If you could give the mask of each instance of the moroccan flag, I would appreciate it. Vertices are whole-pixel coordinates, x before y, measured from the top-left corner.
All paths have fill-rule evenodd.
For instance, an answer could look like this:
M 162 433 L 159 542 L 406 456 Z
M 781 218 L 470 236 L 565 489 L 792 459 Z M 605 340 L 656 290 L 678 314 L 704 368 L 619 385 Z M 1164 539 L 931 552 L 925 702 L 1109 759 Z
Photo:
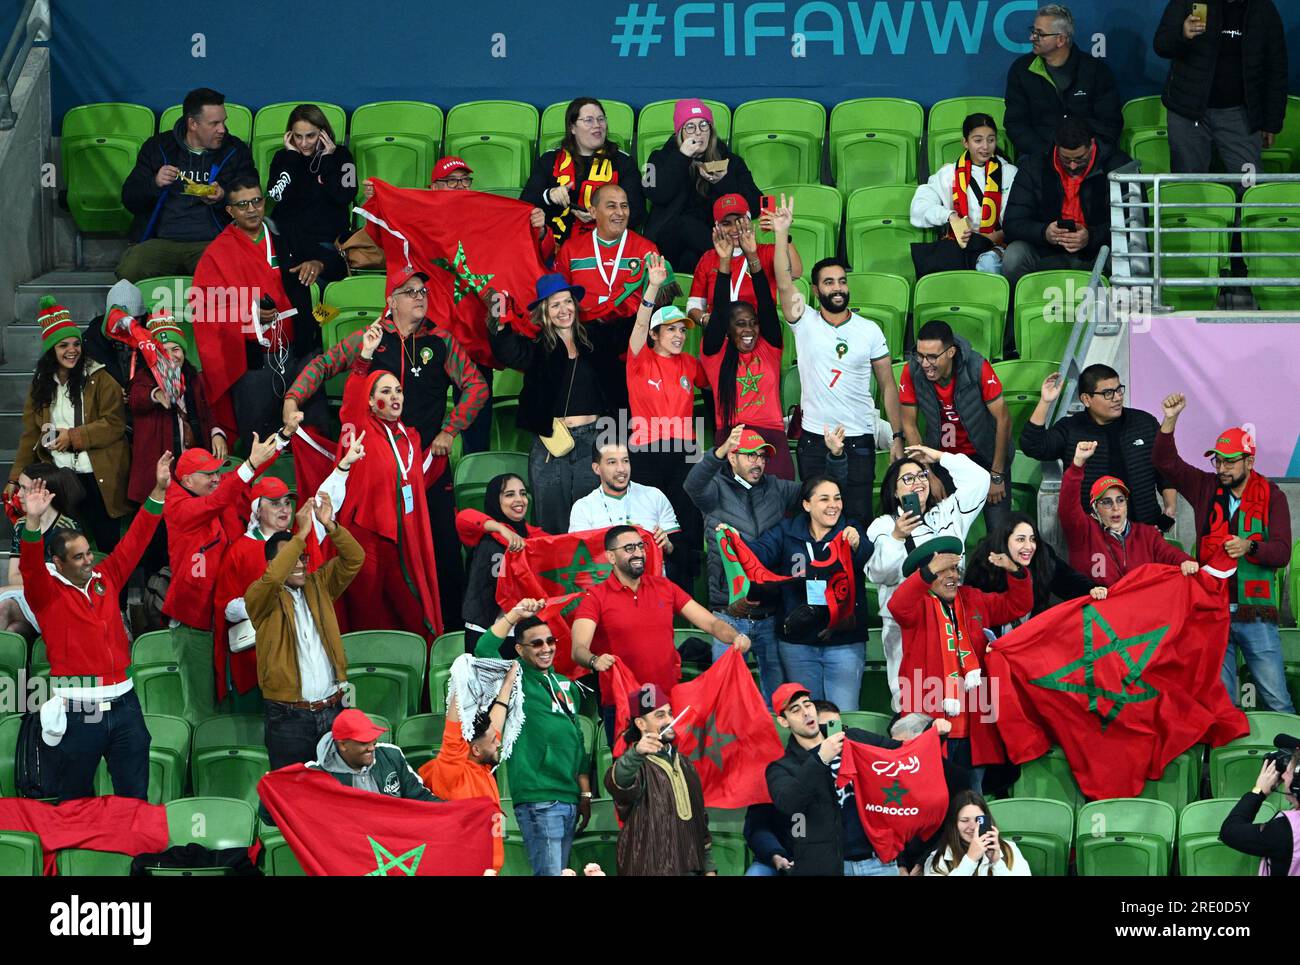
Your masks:
M 547 606 L 540 615 L 557 637 L 555 671 L 575 679 L 590 672 L 587 668 L 579 668 L 571 661 L 570 632 L 572 617 L 586 589 L 606 579 L 613 568 L 605 560 L 604 537 L 606 529 L 558 535 L 533 537 L 526 540 L 524 551 L 503 554 L 504 564 L 498 578 L 495 601 L 507 612 L 522 598 L 546 598 Z M 662 572 L 662 556 L 650 533 L 637 529 L 645 544 L 647 572 Z
M 410 266 L 430 274 L 428 317 L 452 333 L 477 365 L 499 369 L 487 339 L 486 308 L 479 294 L 489 287 L 501 297 L 502 321 L 524 336 L 537 334 L 526 310 L 535 293 L 537 279 L 547 271 L 540 258 L 536 233 L 530 224 L 532 206 L 517 200 L 474 191 L 435 191 L 398 188 L 374 179 L 375 196 L 358 211 L 367 221 L 366 231 L 385 252 L 390 294 L 401 274 Z
M 738 808 L 770 801 L 765 775 L 767 765 L 785 753 L 768 710 L 741 653 L 730 647 L 724 656 L 694 680 L 677 684 L 669 695 L 674 715 L 688 711 L 675 726 L 677 748 L 692 762 L 700 778 L 707 807 Z M 625 748 L 621 737 L 632 721 L 626 697 L 640 687 L 620 660 L 608 672 L 617 697 L 615 701 L 617 738 L 613 756 L 620 756 Z
M 766 584 L 790 581 L 797 578 L 776 573 L 768 569 L 748 547 L 735 529 L 725 524 L 714 533 L 720 551 L 725 580 L 729 591 L 729 602 L 734 603 L 747 597 L 753 584 Z
M 898 748 L 892 750 L 845 739 L 837 783 L 841 788 L 852 782 L 859 815 L 868 838 L 883 863 L 893 861 L 909 840 L 933 834 L 943 822 L 949 803 L 948 789 L 944 774 L 938 733 L 932 728 Z
M 487 797 L 448 802 L 428 802 L 403 799 L 344 786 L 328 773 L 296 764 L 268 773 L 259 782 L 257 791 L 307 875 L 391 876 L 480 875 L 493 864 L 493 833 L 499 811 L 496 803 Z
M 1148 779 L 1158 779 L 1173 759 L 1200 741 L 1216 747 L 1249 732 L 1244 714 L 1233 706 L 1219 677 L 1228 635 L 1227 583 L 1207 568 L 1189 578 L 1170 565 L 1148 564 L 1135 569 L 1110 588 L 1107 599 L 1098 602 L 1086 597 L 1060 604 L 997 640 L 985 654 L 999 731 L 1013 762 L 1022 763 L 1045 754 L 1054 743 L 1062 747 L 1083 794 L 1093 799 L 1137 796 Z
M 44 874 L 54 875 L 57 851 L 66 848 L 79 848 L 132 855 L 165 851 L 169 837 L 165 807 L 132 798 L 107 796 L 69 801 L 57 806 L 36 800 L 0 797 L 0 830 L 29 832 L 39 836 L 44 854 Z
M 121 307 L 110 307 L 103 324 L 105 336 L 133 350 L 130 365 L 130 374 L 133 378 L 137 362 L 136 351 L 142 356 L 155 382 L 172 404 L 184 408 L 185 385 L 181 366 L 173 360 L 149 331 L 145 323 L 129 315 Z

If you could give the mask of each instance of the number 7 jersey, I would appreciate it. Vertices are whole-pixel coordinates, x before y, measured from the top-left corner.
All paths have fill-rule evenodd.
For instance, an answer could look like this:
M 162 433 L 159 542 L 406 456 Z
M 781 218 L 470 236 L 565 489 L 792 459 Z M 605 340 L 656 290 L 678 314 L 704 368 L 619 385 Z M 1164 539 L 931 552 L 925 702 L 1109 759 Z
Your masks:
M 839 326 L 828 323 L 817 308 L 809 306 L 793 327 L 801 387 L 802 427 L 805 432 L 823 433 L 827 427 L 844 426 L 847 436 L 874 435 L 877 415 L 872 393 L 873 361 L 882 357 L 888 359 L 889 350 L 884 334 L 878 324 L 855 313 Z

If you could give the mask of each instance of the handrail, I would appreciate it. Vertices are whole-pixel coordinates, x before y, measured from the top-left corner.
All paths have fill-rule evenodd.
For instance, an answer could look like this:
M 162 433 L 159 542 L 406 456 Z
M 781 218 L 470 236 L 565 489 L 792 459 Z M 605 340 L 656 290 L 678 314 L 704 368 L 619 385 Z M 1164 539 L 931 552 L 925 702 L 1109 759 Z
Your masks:
M 1054 423 L 1063 407 L 1068 407 L 1074 395 L 1074 386 L 1095 335 L 1107 336 L 1117 334 L 1119 330 L 1110 320 L 1110 300 L 1105 287 L 1101 282 L 1104 267 L 1110 258 L 1111 249 L 1103 244 L 1095 258 L 1087 287 L 1088 296 L 1075 307 L 1076 314 L 1058 372 L 1062 380 L 1060 393 L 1050 407 L 1045 424 L 1050 425 Z
M 25 65 L 34 42 L 50 40 L 51 24 L 50 0 L 26 0 L 18 22 L 0 59 L 0 131 L 12 129 L 16 123 L 17 117 L 12 105 L 12 92 Z

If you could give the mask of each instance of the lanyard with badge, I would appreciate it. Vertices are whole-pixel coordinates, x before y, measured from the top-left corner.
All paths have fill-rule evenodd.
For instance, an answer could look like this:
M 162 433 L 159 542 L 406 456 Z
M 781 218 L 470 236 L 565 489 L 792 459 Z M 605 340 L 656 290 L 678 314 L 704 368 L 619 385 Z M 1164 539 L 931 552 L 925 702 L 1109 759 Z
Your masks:
M 626 230 L 622 234 L 616 251 L 611 275 L 606 275 L 601 254 L 601 248 L 597 231 L 592 231 L 593 250 L 596 266 L 601 278 L 605 282 L 608 294 L 598 296 L 598 305 L 607 301 L 613 296 L 613 288 L 619 272 L 622 257 L 628 234 Z
M 817 606 L 828 606 L 826 598 L 828 581 L 819 579 L 809 579 L 805 580 L 807 600 L 808 605 Z M 808 564 L 810 568 L 817 559 L 811 542 L 805 542 L 808 555 Z
M 384 425 L 385 430 L 401 476 L 401 492 L 403 504 L 403 514 L 410 514 L 414 507 L 413 489 L 409 479 L 409 473 L 415 459 L 415 448 L 408 437 L 407 441 L 411 451 L 409 457 L 404 464 L 397 448 L 394 437 L 388 426 Z

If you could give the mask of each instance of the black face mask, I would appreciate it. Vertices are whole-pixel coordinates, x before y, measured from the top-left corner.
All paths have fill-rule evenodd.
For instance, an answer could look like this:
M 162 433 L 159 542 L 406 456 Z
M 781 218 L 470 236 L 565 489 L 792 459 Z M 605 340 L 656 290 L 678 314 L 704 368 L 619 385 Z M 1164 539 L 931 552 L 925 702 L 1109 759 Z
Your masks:
M 847 293 L 832 293 L 828 295 L 818 291 L 817 295 L 820 305 L 825 310 L 838 313 L 845 310 L 848 305 L 848 297 Z

